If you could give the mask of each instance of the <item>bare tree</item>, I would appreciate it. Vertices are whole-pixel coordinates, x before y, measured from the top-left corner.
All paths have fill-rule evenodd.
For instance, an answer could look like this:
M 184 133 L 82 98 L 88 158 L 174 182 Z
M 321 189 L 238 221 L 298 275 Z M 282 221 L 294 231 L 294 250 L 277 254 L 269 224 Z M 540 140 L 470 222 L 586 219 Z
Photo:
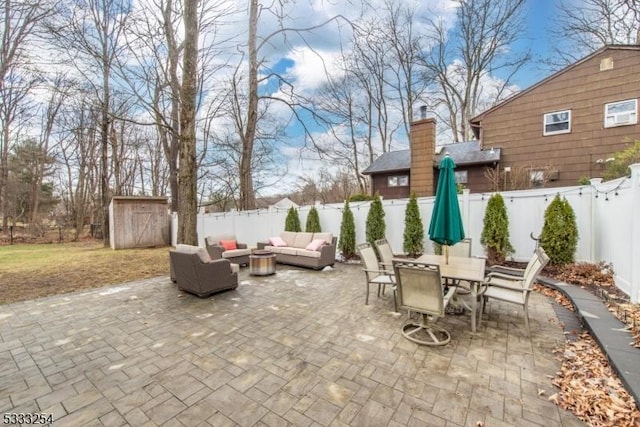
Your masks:
M 435 80 L 434 94 L 427 103 L 431 110 L 450 128 L 454 142 L 466 141 L 472 137 L 469 120 L 482 109 L 490 107 L 511 93 L 510 88 L 512 78 L 517 71 L 530 60 L 530 53 L 526 51 L 518 55 L 509 48 L 522 35 L 523 25 L 522 14 L 525 0 L 518 0 L 503 2 L 488 0 L 460 0 L 456 13 L 457 21 L 453 35 L 441 20 L 427 19 L 427 24 L 430 29 L 429 44 L 432 48 L 428 54 L 424 56 L 424 64 L 428 70 L 426 78 Z M 487 85 L 489 77 L 493 79 L 493 85 Z M 486 90 L 491 87 L 491 94 Z
M 22 103 L 34 84 L 33 77 L 29 76 L 26 67 L 29 56 L 27 45 L 37 34 L 40 23 L 52 13 L 51 5 L 47 1 L 35 0 L 4 0 L 2 9 L 0 13 L 0 95 L 2 99 L 2 111 L 0 135 L 0 211 L 3 215 L 2 226 L 3 233 L 7 232 L 7 220 L 5 191 L 8 178 L 8 159 L 12 129 L 17 112 L 20 107 L 15 103 Z
M 555 40 L 561 41 L 554 47 L 555 54 L 551 64 L 557 66 L 562 66 L 574 62 L 580 58 L 605 45 L 612 44 L 640 44 L 640 3 L 636 0 L 582 0 L 580 7 L 575 7 L 575 3 L 564 0 L 558 6 L 559 11 L 553 25 L 552 33 Z
M 181 91 L 179 164 L 178 177 L 178 214 L 180 218 L 178 232 L 178 242 L 197 246 L 197 174 L 196 151 L 196 110 L 198 55 L 198 0 L 184 0 L 184 25 L 185 35 L 184 42 L 183 71 Z
M 57 44 L 61 51 L 69 53 L 69 60 L 91 88 L 96 103 L 99 107 L 100 115 L 99 134 L 101 146 L 100 153 L 100 190 L 102 234 L 105 246 L 109 246 L 109 206 L 111 195 L 109 176 L 109 157 L 113 68 L 116 59 L 122 52 L 122 37 L 126 26 L 130 4 L 124 0 L 89 0 L 82 3 L 73 2 L 70 4 L 63 2 L 58 3 L 59 18 L 49 23 L 49 27 L 54 37 L 51 41 Z

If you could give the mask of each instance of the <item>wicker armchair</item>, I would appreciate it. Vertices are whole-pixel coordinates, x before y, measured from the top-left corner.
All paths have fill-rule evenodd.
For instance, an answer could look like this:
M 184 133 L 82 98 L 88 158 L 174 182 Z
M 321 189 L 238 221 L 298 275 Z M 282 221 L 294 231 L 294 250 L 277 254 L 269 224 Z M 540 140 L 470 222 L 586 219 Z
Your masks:
M 205 297 L 217 292 L 227 290 L 236 289 L 238 285 L 238 275 L 239 265 L 230 263 L 227 259 L 212 260 L 206 250 L 195 246 L 183 245 L 179 245 L 174 249 L 170 250 L 170 256 L 171 278 L 177 284 L 179 289 L 196 295 L 200 297 Z

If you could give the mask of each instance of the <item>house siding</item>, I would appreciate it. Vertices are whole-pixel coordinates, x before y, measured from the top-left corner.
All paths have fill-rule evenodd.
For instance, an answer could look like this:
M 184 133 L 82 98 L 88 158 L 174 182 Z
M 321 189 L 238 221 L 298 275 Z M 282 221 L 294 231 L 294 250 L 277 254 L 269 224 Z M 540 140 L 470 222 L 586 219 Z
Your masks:
M 410 195 L 410 191 L 411 179 L 409 170 L 401 171 L 371 175 L 372 183 L 372 190 L 373 194 L 378 193 L 383 199 L 393 199 L 408 198 Z M 409 186 L 398 186 L 392 187 L 388 186 L 388 177 L 393 176 L 398 176 L 403 175 L 409 176 Z
M 602 177 L 604 163 L 596 163 L 598 159 L 607 159 L 615 152 L 629 147 L 633 141 L 640 140 L 640 124 L 604 128 L 604 105 L 612 102 L 640 98 L 640 49 L 613 49 L 604 50 L 521 95 L 485 113 L 481 119 L 483 147 L 502 148 L 501 170 L 506 166 L 535 168 L 550 167 L 558 171 L 558 179 L 547 184 L 547 186 L 562 186 L 575 185 L 581 177 Z M 571 110 L 571 133 L 543 136 L 543 114 L 562 110 Z M 600 71 L 600 60 L 609 57 L 613 59 L 613 69 Z

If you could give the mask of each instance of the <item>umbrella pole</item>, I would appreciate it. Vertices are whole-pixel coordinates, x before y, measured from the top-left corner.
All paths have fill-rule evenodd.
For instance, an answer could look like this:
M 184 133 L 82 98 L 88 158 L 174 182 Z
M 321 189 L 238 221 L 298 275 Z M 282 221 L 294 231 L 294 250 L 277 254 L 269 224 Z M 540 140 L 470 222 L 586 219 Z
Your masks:
M 445 257 L 445 264 L 448 264 L 449 252 L 449 247 L 448 245 L 444 245 Z

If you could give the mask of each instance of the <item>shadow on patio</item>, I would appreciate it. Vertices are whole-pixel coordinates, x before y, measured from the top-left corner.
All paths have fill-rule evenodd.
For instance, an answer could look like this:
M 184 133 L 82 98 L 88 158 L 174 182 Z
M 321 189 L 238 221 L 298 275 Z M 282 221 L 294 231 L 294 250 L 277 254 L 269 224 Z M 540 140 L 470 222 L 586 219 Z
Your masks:
M 425 348 L 404 340 L 399 330 L 407 314 L 394 314 L 391 292 L 378 300 L 373 292 L 368 306 L 364 306 L 364 276 L 359 265 L 337 264 L 334 270 L 320 272 L 279 266 L 276 276 L 250 277 L 246 268 L 241 271 L 239 289 L 203 299 L 179 292 L 168 277 L 164 277 L 3 306 L 0 316 L 0 408 L 3 413 L 52 413 L 55 425 L 227 425 L 403 425 L 476 426 L 479 421 L 488 426 L 537 425 L 552 426 L 584 424 L 547 400 L 553 389 L 550 378 L 561 366 L 551 351 L 565 342 L 550 300 L 534 292 L 530 300 L 531 340 L 526 335 L 520 308 L 492 302 L 477 333 L 471 334 L 468 316 L 448 316 L 439 322 L 451 332 L 452 342 L 445 347 Z

